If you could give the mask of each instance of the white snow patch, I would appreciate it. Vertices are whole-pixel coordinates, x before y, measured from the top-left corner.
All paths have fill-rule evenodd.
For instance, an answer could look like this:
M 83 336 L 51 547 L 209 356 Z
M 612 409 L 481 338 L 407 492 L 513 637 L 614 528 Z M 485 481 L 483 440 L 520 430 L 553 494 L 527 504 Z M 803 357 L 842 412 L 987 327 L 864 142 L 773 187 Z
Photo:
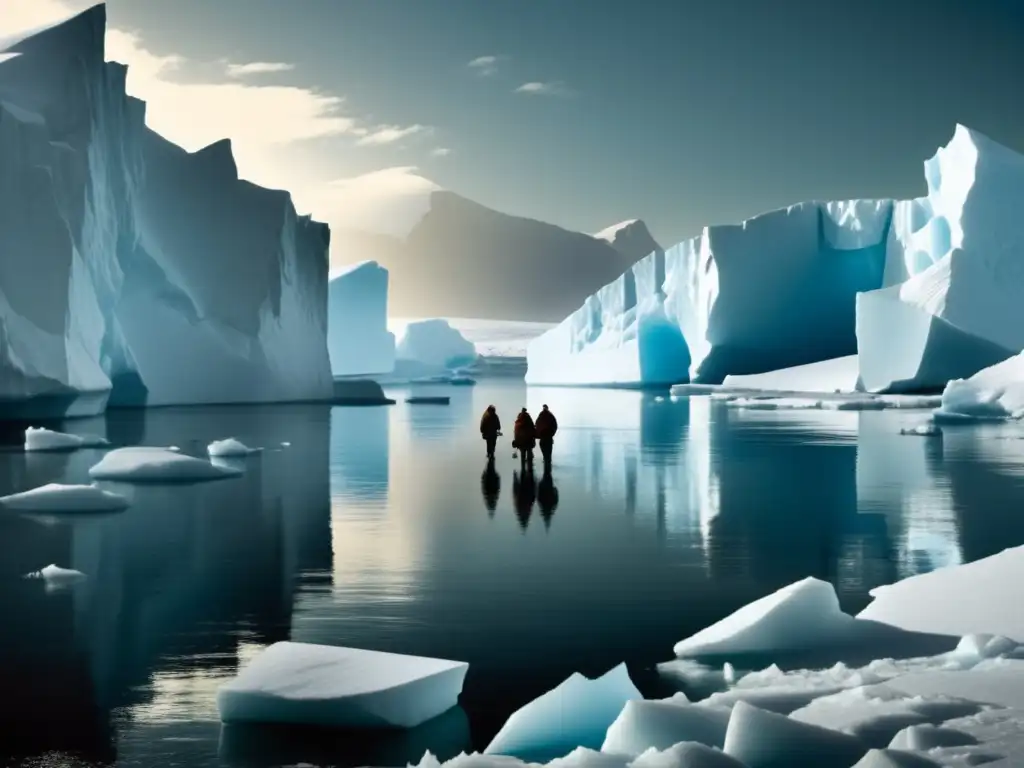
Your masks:
M 31 490 L 0 497 L 0 508 L 12 511 L 43 513 L 79 512 L 88 513 L 121 511 L 129 507 L 129 501 L 125 496 L 102 489 L 95 485 L 68 485 L 52 483 Z
M 216 457 L 225 458 L 232 457 L 243 457 L 262 452 L 263 448 L 251 448 L 234 437 L 230 437 L 225 439 L 211 442 L 206 449 L 210 457 Z
M 89 470 L 90 477 L 99 480 L 111 480 L 129 482 L 195 482 L 239 476 L 243 472 L 238 469 L 220 466 L 164 448 L 154 447 L 128 447 L 114 450 L 106 454 L 103 459 Z
M 361 728 L 395 727 L 412 728 L 456 706 L 468 667 L 467 663 L 348 648 L 280 641 L 267 648 L 240 671 L 236 678 L 219 689 L 217 699 L 221 720 L 226 723 L 250 722 Z
M 109 446 L 109 442 L 104 438 L 92 435 L 78 435 L 54 431 L 44 428 L 28 427 L 25 432 L 24 449 L 27 452 L 68 451 L 84 448 L 104 447 Z

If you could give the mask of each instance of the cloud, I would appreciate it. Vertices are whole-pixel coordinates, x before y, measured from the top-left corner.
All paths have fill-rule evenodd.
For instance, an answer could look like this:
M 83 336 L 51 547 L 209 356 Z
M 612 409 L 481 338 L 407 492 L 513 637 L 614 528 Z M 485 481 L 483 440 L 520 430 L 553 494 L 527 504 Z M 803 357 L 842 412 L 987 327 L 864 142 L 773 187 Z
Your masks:
M 572 92 L 560 81 L 555 81 L 543 82 L 535 81 L 525 83 L 516 88 L 514 92 L 530 95 L 566 96 Z
M 351 177 L 336 179 L 312 191 L 308 202 L 312 207 L 332 211 L 327 218 L 332 227 L 404 236 L 429 208 L 430 193 L 441 189 L 436 183 L 422 176 L 416 166 L 395 166 Z
M 430 131 L 431 127 L 419 124 L 414 124 L 409 126 L 381 125 L 369 130 L 357 141 L 357 146 L 379 146 L 393 144 L 405 138 Z
M 498 64 L 501 57 L 494 55 L 487 55 L 478 57 L 468 62 L 467 66 L 471 69 L 475 70 L 480 76 L 490 76 L 495 74 L 498 70 Z
M 430 151 L 430 156 L 440 158 L 449 156 L 452 152 L 451 148 L 443 147 L 436 147 Z
M 274 73 L 290 71 L 294 69 L 294 65 L 289 63 L 281 62 L 250 62 L 252 63 L 238 64 L 227 63 L 226 68 L 227 74 L 231 77 L 244 77 L 254 75 Z

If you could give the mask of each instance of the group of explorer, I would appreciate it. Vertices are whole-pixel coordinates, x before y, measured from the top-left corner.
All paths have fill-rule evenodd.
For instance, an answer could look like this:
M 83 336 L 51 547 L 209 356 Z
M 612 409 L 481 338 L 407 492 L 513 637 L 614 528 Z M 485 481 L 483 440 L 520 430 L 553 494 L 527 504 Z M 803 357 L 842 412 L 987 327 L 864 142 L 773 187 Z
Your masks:
M 530 415 L 526 407 L 522 408 L 515 421 L 513 437 L 513 449 L 519 453 L 523 468 L 532 467 L 534 447 L 539 444 L 544 464 L 550 466 L 553 440 L 558 428 L 557 420 L 545 403 L 535 421 Z M 486 443 L 488 460 L 493 460 L 498 437 L 502 435 L 501 424 L 494 405 L 489 405 L 482 416 L 480 424 L 480 432 Z

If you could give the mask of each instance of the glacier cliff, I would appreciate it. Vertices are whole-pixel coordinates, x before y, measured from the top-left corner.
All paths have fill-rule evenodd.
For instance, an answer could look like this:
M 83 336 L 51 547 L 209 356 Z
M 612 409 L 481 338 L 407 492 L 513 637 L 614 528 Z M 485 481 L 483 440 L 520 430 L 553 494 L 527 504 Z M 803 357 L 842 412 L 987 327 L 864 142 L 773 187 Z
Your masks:
M 332 380 L 326 345 L 329 228 L 297 214 L 287 192 L 265 189 L 239 179 L 229 142 L 222 141 L 190 154 L 145 127 L 145 103 L 125 94 L 126 66 L 104 62 L 105 6 L 100 5 L 8 46 L 0 71 L 0 418 L 91 414 L 111 405 L 155 405 L 326 399 L 332 395 Z
M 760 374 L 777 371 L 772 386 L 783 380 L 794 390 L 811 385 L 800 381 L 809 364 L 850 356 L 856 372 L 843 362 L 833 386 L 887 392 L 939 389 L 950 379 L 965 378 L 1024 349 L 1024 306 L 1018 299 L 1024 284 L 1024 229 L 1018 222 L 1024 206 L 1024 157 L 961 125 L 949 143 L 925 163 L 926 196 L 912 200 L 861 200 L 802 204 L 758 216 L 739 225 L 708 227 L 697 237 L 650 256 L 636 266 L 657 272 L 664 259 L 664 275 L 651 290 L 632 291 L 636 280 L 629 273 L 589 298 L 582 308 L 528 347 L 528 382 L 536 384 L 659 385 L 688 379 L 700 383 L 769 384 Z M 656 341 L 642 328 L 660 328 Z
M 329 277 L 328 296 L 328 346 L 333 376 L 345 376 L 390 373 L 395 367 L 395 337 L 387 328 L 388 271 L 373 261 L 365 261 L 332 271 Z

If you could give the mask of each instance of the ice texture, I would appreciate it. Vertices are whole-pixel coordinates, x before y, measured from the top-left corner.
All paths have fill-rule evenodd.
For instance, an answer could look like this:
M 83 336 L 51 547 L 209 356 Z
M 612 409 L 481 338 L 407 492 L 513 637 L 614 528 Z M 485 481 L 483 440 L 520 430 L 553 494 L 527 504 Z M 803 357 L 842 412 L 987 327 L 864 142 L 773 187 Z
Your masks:
M 804 203 L 761 215 L 735 226 L 709 226 L 697 237 L 651 255 L 585 301 L 584 306 L 528 346 L 528 383 L 555 385 L 662 385 L 686 381 L 759 389 L 817 392 L 862 390 L 875 393 L 938 391 L 950 380 L 966 378 L 1024 350 L 1024 305 L 1018 299 L 1024 284 L 1024 231 L 1018 217 L 1024 202 L 1024 157 L 959 124 L 950 141 L 923 165 L 928 194 L 913 200 L 862 200 Z M 635 276 L 639 268 L 655 275 L 654 285 L 642 285 Z M 653 338 L 644 332 L 646 322 L 658 330 Z
M 226 439 L 214 441 L 208 445 L 207 450 L 209 456 L 222 458 L 227 457 L 242 457 L 261 452 L 263 448 L 251 448 L 234 437 L 231 437 Z
M 221 720 L 226 723 L 247 722 L 358 728 L 400 727 L 412 728 L 443 713 L 456 705 L 468 667 L 467 663 L 348 648 L 290 642 L 278 642 L 267 648 L 240 671 L 237 677 L 219 689 L 217 699 Z
M 142 405 L 308 400 L 330 398 L 331 378 L 326 342 L 328 227 L 297 215 L 288 192 L 264 189 L 239 178 L 229 141 L 220 141 L 191 154 L 145 127 L 145 103 L 125 94 L 126 66 L 104 62 L 105 6 L 100 5 L 11 45 L 17 55 L 0 62 L 0 327 L 0 417 L 99 413 L 107 404 Z
M 731 710 L 723 707 L 695 706 L 682 699 L 661 700 L 635 700 L 627 702 L 616 719 L 608 729 L 601 751 L 635 757 L 652 748 L 660 750 L 666 749 L 679 742 L 697 742 L 708 746 L 721 748 L 724 744 Z
M 676 657 L 692 657 L 763 652 L 810 648 L 822 643 L 833 643 L 851 631 L 854 621 L 852 617 L 842 612 L 834 588 L 830 583 L 809 577 L 779 590 L 743 607 L 719 622 L 676 644 L 673 649 Z
M 24 448 L 25 452 L 56 452 L 76 450 L 82 448 L 104 447 L 110 444 L 105 438 L 92 435 L 78 435 L 54 431 L 44 428 L 28 427 L 25 432 Z
M 1019 609 L 1024 602 L 1024 547 L 1015 547 L 977 561 L 910 577 L 894 584 L 877 587 L 870 592 L 874 600 L 857 616 L 912 631 L 958 636 L 980 633 L 1007 637 L 1017 641 L 1024 637 L 1024 613 Z
M 948 382 L 942 394 L 942 400 L 937 416 L 965 420 L 999 420 L 1024 416 L 1024 354 L 1018 354 L 995 365 L 984 369 L 965 379 L 955 379 Z
M 114 450 L 106 454 L 100 462 L 90 468 L 89 475 L 96 480 L 108 480 L 135 483 L 175 483 L 207 481 L 239 476 L 243 471 L 224 465 L 218 465 L 165 448 L 153 447 L 128 447 Z
M 412 361 L 439 368 L 456 368 L 475 360 L 477 355 L 475 346 L 446 320 L 435 318 L 408 323 L 396 349 L 396 358 L 406 361 Z
M 701 235 L 663 251 L 652 253 L 614 282 L 586 300 L 582 308 L 528 346 L 528 382 L 536 384 L 578 384 L 601 385 L 669 384 L 688 380 L 720 384 L 727 375 L 759 373 L 851 355 L 857 351 L 855 332 L 855 297 L 858 292 L 882 287 L 885 264 L 886 242 L 893 206 L 891 201 L 858 200 L 826 203 L 805 203 L 766 213 L 740 224 L 706 227 Z
M 926 197 L 897 203 L 886 261 L 886 288 L 857 297 L 857 331 L 862 380 L 869 390 L 941 388 L 950 379 L 967 377 L 1024 349 L 1024 306 L 1018 298 L 1024 283 L 1024 229 L 1020 225 L 1020 211 L 1024 201 L 1024 157 L 971 129 L 958 125 L 950 142 L 925 163 Z
M 533 760 L 556 758 L 567 754 L 577 747 L 596 749 L 601 748 L 609 728 L 629 701 L 643 699 L 631 680 L 624 663 L 598 678 L 591 680 L 576 672 L 558 686 L 513 713 L 485 750 L 485 754 L 498 754 Z
M 0 497 L 0 509 L 22 512 L 47 513 L 78 512 L 87 513 L 124 511 L 129 505 L 129 501 L 125 496 L 100 488 L 95 485 L 71 485 L 52 483 L 31 490 Z
M 327 339 L 332 372 L 335 377 L 388 373 L 394 369 L 396 344 L 394 335 L 387 329 L 388 270 L 373 261 L 365 261 L 330 272 L 328 287 L 328 332 Z

